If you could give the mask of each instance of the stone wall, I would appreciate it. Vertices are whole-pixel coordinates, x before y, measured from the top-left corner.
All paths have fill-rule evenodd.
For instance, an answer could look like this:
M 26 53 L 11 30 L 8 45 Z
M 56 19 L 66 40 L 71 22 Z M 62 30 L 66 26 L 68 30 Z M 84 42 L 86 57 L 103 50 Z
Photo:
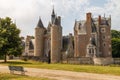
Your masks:
M 106 65 L 113 64 L 113 58 L 109 57 L 105 58 L 93 58 L 94 64 L 97 65 Z
M 88 58 L 82 57 L 80 58 L 70 58 L 62 60 L 61 63 L 75 64 L 90 64 L 99 65 L 103 65 L 116 64 L 120 64 L 120 58 L 90 58 L 86 57 Z M 23 60 L 27 59 L 28 60 L 32 60 L 42 62 L 48 62 L 48 58 L 47 57 L 39 58 L 41 57 L 29 56 L 22 56 L 21 59 Z
M 30 60 L 42 62 L 48 62 L 48 58 L 46 57 L 44 57 L 40 58 L 42 57 L 32 56 L 22 56 L 21 59 L 24 60 Z
M 62 63 L 75 64 L 93 64 L 93 59 L 92 58 L 84 57 L 76 58 L 78 57 L 74 58 L 69 58 L 65 60 L 62 61 Z
M 116 64 L 120 64 L 120 58 L 109 58 L 111 57 L 105 58 L 93 58 L 85 57 L 82 57 L 78 58 L 69 58 L 62 60 L 62 63 L 75 64 L 90 64 L 99 65 L 103 65 Z
M 114 62 L 112 63 L 116 64 L 120 64 L 120 58 L 113 58 Z

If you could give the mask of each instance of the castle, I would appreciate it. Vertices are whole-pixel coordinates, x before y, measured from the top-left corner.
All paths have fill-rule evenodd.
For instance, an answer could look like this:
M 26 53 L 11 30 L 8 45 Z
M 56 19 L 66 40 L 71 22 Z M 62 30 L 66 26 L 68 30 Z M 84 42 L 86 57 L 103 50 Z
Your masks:
M 91 13 L 87 13 L 86 16 L 86 21 L 75 21 L 74 31 L 74 35 L 75 51 L 75 55 L 73 56 L 78 57 L 83 57 L 81 56 L 86 57 L 84 56 L 89 57 L 110 57 L 112 56 L 111 51 L 111 31 L 110 33 L 111 27 L 111 17 L 108 18 L 99 16 L 98 18 L 92 18 L 92 14 Z
M 39 20 L 37 25 L 35 29 L 35 39 L 32 39 L 31 36 L 27 36 L 26 40 L 25 41 L 25 51 L 23 55 L 32 56 L 38 57 L 42 59 L 43 58 L 47 58 L 50 63 L 58 63 L 64 60 L 68 60 L 68 58 L 73 58 L 72 60 L 75 60 L 76 57 L 77 58 L 76 61 L 82 62 L 78 60 L 85 58 L 87 61 L 88 59 L 86 58 L 91 58 L 94 63 L 97 62 L 97 61 L 102 63 L 103 62 L 110 63 L 112 62 L 111 43 L 111 31 L 110 33 L 111 27 L 111 17 L 108 18 L 99 16 L 98 18 L 93 18 L 91 13 L 87 13 L 86 16 L 86 20 L 80 21 L 75 21 L 74 30 L 74 37 L 71 33 L 67 36 L 62 36 L 62 30 L 61 21 L 61 17 L 56 15 L 54 10 L 53 8 L 51 16 L 51 20 L 49 23 L 47 29 L 43 24 L 41 18 Z

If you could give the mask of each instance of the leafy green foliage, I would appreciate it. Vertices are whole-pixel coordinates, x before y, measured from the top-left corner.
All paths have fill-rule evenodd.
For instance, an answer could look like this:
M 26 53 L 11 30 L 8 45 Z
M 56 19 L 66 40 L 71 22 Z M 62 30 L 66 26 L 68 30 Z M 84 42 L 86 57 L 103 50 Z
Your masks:
M 3 60 L 4 58 L 1 54 L 0 56 L 0 60 Z
M 120 57 L 120 39 L 116 38 L 112 38 L 112 54 L 113 52 L 112 56 L 115 57 Z
M 116 58 L 120 57 L 120 49 L 119 51 L 120 47 L 120 31 L 115 30 L 111 30 L 112 40 L 112 55 L 115 59 Z
M 21 41 L 22 43 L 20 36 L 19 38 L 20 30 L 16 27 L 16 23 L 15 25 L 9 17 L 7 17 L 4 19 L 5 18 L 0 19 L 0 55 L 4 55 L 5 56 L 5 60 L 6 60 L 6 56 L 9 55 L 15 55 L 16 56 L 21 54 L 22 52 L 22 48 Z
M 112 39 L 113 38 L 120 38 L 120 31 L 115 30 L 111 30 Z

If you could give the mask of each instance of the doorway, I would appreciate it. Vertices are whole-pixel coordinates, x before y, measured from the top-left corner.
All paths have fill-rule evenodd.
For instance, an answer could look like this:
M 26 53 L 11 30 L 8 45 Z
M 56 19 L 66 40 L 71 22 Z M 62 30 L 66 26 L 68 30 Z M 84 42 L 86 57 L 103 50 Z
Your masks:
M 49 51 L 48 54 L 48 64 L 52 63 L 51 62 L 51 51 Z

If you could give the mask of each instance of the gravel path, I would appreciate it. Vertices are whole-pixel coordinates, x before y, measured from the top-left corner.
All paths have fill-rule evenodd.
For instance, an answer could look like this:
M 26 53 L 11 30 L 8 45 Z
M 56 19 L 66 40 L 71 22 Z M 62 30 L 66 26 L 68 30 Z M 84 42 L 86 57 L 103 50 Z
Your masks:
M 56 70 L 43 69 L 31 68 L 25 68 L 26 71 L 27 69 L 26 75 L 36 77 L 44 77 L 57 80 L 120 80 L 120 76 L 109 75 L 101 74 L 88 73 L 82 72 L 74 72 L 70 71 Z M 7 66 L 1 66 L 0 64 L 0 72 L 8 73 L 9 71 Z

